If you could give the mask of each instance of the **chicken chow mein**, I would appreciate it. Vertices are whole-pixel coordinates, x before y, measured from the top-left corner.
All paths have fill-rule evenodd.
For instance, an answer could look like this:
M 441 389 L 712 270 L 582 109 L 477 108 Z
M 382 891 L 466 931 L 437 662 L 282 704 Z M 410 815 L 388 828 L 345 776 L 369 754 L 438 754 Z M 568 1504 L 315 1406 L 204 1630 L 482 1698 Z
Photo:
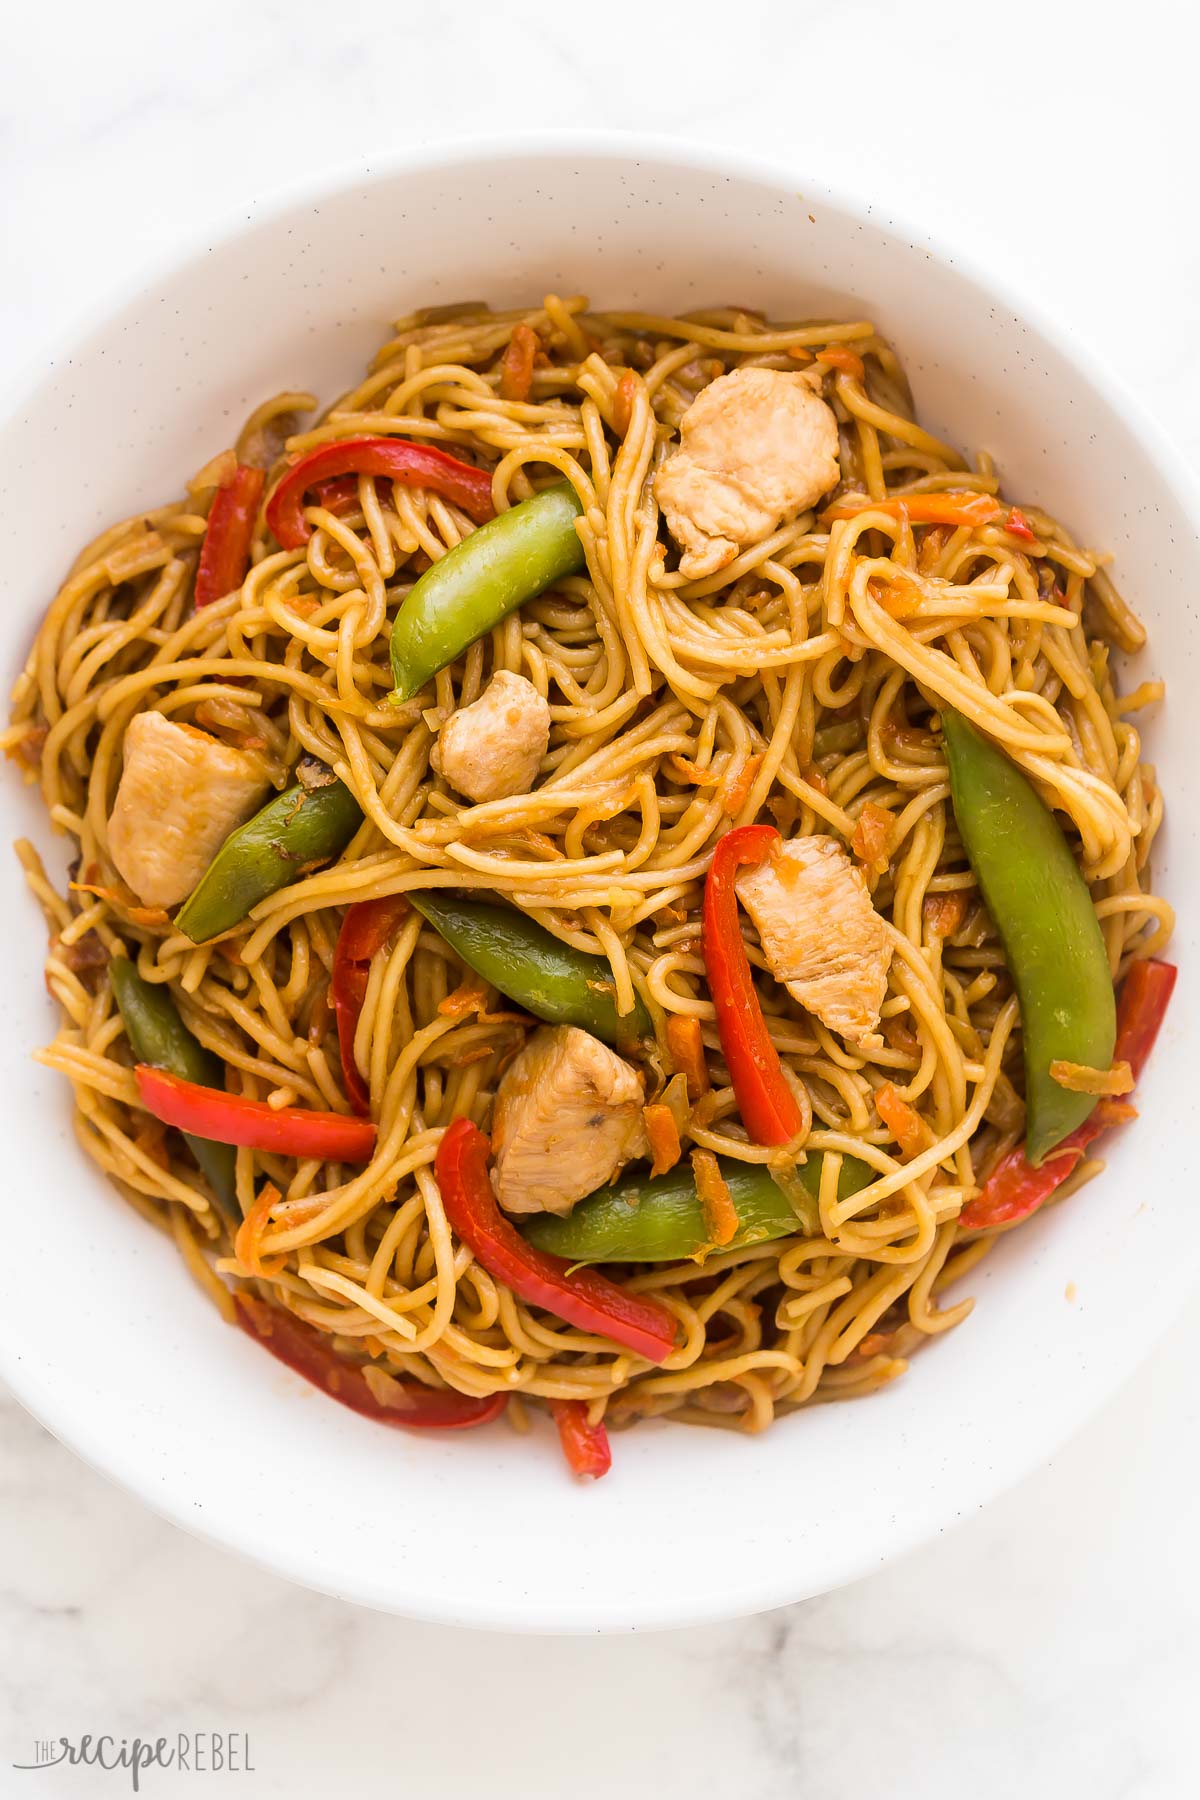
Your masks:
M 318 417 L 310 393 L 277 394 L 174 500 L 111 525 L 82 550 L 46 613 L 15 691 L 4 743 L 75 848 L 62 892 L 28 842 L 17 847 L 52 934 L 45 975 L 62 1023 L 41 1059 L 72 1082 L 79 1142 L 129 1203 L 167 1234 L 224 1317 L 341 1403 L 378 1422 L 421 1430 L 553 1418 L 570 1468 L 598 1476 L 610 1466 L 608 1428 L 656 1417 L 753 1433 L 808 1403 L 873 1393 L 971 1310 L 961 1284 L 998 1237 L 1096 1174 L 1095 1141 L 1136 1116 L 1132 1094 L 1171 995 L 1170 907 L 1150 889 L 1149 859 L 1164 805 L 1133 718 L 1162 695 L 1156 680 L 1119 692 L 1112 662 L 1146 636 L 1097 557 L 1036 503 L 1005 499 L 986 453 L 972 461 L 919 425 L 897 353 L 868 321 L 776 323 L 742 306 L 663 317 L 553 295 L 525 311 L 438 305 L 401 318 L 362 382 Z

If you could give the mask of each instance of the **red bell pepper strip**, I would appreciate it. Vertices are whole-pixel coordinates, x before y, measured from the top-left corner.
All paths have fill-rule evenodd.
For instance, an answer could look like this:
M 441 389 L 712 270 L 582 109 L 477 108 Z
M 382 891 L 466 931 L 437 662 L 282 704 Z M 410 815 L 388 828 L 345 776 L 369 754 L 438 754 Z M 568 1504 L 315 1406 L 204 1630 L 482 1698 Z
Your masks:
M 766 1145 L 786 1144 L 802 1130 L 801 1110 L 784 1077 L 778 1053 L 772 1043 L 753 983 L 738 919 L 735 878 L 740 867 L 759 867 L 775 854 L 781 836 L 773 826 L 759 825 L 736 828 L 725 835 L 716 846 L 706 881 L 702 917 L 703 951 L 722 1049 L 745 1127 L 754 1141 Z
M 382 948 L 408 907 L 403 896 L 395 895 L 358 903 L 347 910 L 338 936 L 330 985 L 330 995 L 335 1012 L 344 1089 L 355 1112 L 365 1118 L 369 1112 L 369 1091 L 354 1058 L 354 1039 L 366 992 L 370 964 L 376 952 Z
M 655 1364 L 661 1364 L 676 1346 L 677 1320 L 670 1310 L 656 1301 L 627 1291 L 590 1269 L 574 1269 L 567 1260 L 530 1246 L 500 1211 L 488 1177 L 489 1141 L 471 1121 L 461 1117 L 447 1128 L 438 1147 L 435 1171 L 447 1217 L 458 1237 L 469 1247 L 482 1266 L 523 1300 L 551 1312 L 583 1330 L 609 1338 Z
M 221 599 L 241 586 L 249 567 L 251 542 L 264 480 L 264 470 L 240 463 L 230 481 L 217 488 L 210 509 L 195 580 L 194 605 L 198 609 Z
M 301 457 L 283 475 L 266 505 L 266 522 L 281 546 L 288 550 L 302 548 L 312 533 L 303 513 L 307 490 L 325 481 L 349 474 L 366 474 L 434 490 L 449 499 L 481 524 L 494 516 L 490 474 L 434 448 L 397 438 L 376 437 L 339 440 L 323 445 Z
M 317 1331 L 286 1311 L 243 1291 L 235 1295 L 238 1325 L 278 1359 L 335 1400 L 366 1417 L 389 1426 L 409 1428 L 463 1429 L 488 1423 L 502 1413 L 509 1397 L 503 1393 L 481 1397 L 468 1396 L 453 1390 L 437 1390 L 411 1380 L 394 1380 L 387 1390 L 388 1398 L 381 1401 L 370 1389 L 362 1369 L 337 1355 Z
M 1036 1211 L 1075 1169 L 1090 1144 L 1104 1132 L 1137 1116 L 1134 1108 L 1121 1100 L 1102 1099 L 1087 1120 L 1035 1169 L 1027 1160 L 1023 1146 L 1010 1151 L 993 1170 L 979 1195 L 964 1208 L 957 1221 L 966 1231 L 993 1229 L 1018 1223 Z M 1177 976 L 1174 965 L 1148 958 L 1133 964 L 1124 980 L 1118 1000 L 1114 1062 L 1127 1061 L 1136 1079 L 1141 1074 L 1158 1034 Z
M 297 1157 L 357 1163 L 370 1161 L 376 1138 L 375 1123 L 339 1114 L 291 1107 L 273 1108 L 264 1102 L 210 1088 L 141 1063 L 134 1071 L 143 1104 L 155 1118 L 206 1139 Z
M 597 1478 L 606 1474 L 611 1466 L 611 1452 L 607 1432 L 603 1422 L 592 1426 L 588 1421 L 588 1408 L 585 1402 L 553 1400 L 549 1405 L 558 1429 L 562 1450 L 573 1473 L 579 1476 Z
M 1005 529 L 1009 534 L 1017 537 L 1027 542 L 1036 542 L 1036 535 L 1022 511 L 1018 508 L 1011 506 L 1005 521 Z

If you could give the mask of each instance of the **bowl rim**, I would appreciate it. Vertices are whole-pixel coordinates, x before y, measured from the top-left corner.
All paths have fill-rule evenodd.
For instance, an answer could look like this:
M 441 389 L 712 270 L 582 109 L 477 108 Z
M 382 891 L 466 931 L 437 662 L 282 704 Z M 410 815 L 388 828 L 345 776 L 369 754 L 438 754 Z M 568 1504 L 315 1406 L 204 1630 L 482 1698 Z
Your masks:
M 550 127 L 462 135 L 343 160 L 270 188 L 260 198 L 238 203 L 236 219 L 209 218 L 145 258 L 37 341 L 25 360 L 28 377 L 13 376 L 0 387 L 0 431 L 8 429 L 65 360 L 86 359 L 95 340 L 148 291 L 202 263 L 213 244 L 233 245 L 301 205 L 320 205 L 357 186 L 418 172 L 435 173 L 521 156 L 603 162 L 631 159 L 808 195 L 849 220 L 885 229 L 954 271 L 977 290 L 1035 328 L 1070 371 L 1117 415 L 1200 538 L 1200 479 L 1159 419 L 1099 355 L 1046 306 L 892 204 L 885 184 L 871 199 L 820 172 L 805 174 L 789 159 L 668 134 Z M 0 1379 L 23 1407 L 85 1463 L 185 1532 L 307 1588 L 422 1621 L 488 1630 L 559 1633 L 676 1628 L 765 1611 L 797 1600 L 783 1562 L 774 1580 L 746 1581 L 735 1604 L 727 1598 L 650 1604 L 637 1619 L 559 1617 L 551 1621 L 514 1616 L 510 1603 L 476 1594 L 471 1605 L 394 1600 L 314 1571 L 270 1541 L 234 1541 L 197 1520 L 185 1496 L 155 1493 L 137 1461 L 123 1457 L 119 1436 L 91 1426 L 60 1400 L 58 1387 L 0 1333 Z M 1058 1418 L 1029 1435 L 1023 1454 L 975 1481 L 972 1504 L 956 1517 L 970 1517 L 1041 1467 L 1131 1380 L 1172 1324 L 1194 1290 L 1200 1266 L 1200 1243 L 1164 1276 L 1159 1305 L 1117 1360 L 1098 1361 L 1076 1388 L 1076 1405 L 1066 1428 Z M 830 1567 L 818 1591 L 829 1592 L 913 1551 L 956 1521 L 935 1507 L 893 1530 L 884 1557 L 866 1545 Z

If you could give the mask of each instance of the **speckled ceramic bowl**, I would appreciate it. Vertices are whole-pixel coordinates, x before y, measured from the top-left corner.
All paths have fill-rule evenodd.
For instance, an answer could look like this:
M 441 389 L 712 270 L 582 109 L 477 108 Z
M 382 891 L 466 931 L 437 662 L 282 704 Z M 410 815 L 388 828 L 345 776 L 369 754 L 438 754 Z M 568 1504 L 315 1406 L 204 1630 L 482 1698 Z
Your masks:
M 650 1425 L 618 1437 L 612 1475 L 591 1487 L 567 1479 L 548 1430 L 522 1440 L 501 1429 L 437 1438 L 381 1430 L 324 1400 L 218 1320 L 168 1243 L 121 1203 L 74 1143 L 66 1085 L 28 1059 L 54 1029 L 39 971 L 45 932 L 11 857 L 0 859 L 0 904 L 9 959 L 0 1036 L 8 1146 L 0 1284 L 0 1370 L 32 1411 L 79 1453 L 173 1520 L 308 1585 L 416 1617 L 512 1629 L 584 1631 L 674 1625 L 777 1606 L 865 1573 L 974 1510 L 1049 1454 L 1112 1390 L 1149 1346 L 1196 1272 L 1192 1182 L 1173 1129 L 1199 1056 L 1193 913 L 1185 907 L 1176 951 L 1184 971 L 1163 1041 L 1139 1093 L 1143 1123 L 1112 1143 L 1109 1172 L 1080 1198 L 1007 1239 L 972 1282 L 979 1302 L 971 1319 L 878 1398 L 791 1417 L 761 1439 Z M 1155 434 L 1103 373 L 1082 363 L 1069 338 L 921 233 L 807 177 L 664 144 L 561 139 L 479 145 L 352 172 L 250 209 L 72 343 L 6 425 L 0 467 L 5 536 L 5 674 L 10 678 L 75 549 L 104 522 L 175 493 L 262 395 L 299 385 L 329 396 L 349 385 L 400 311 L 475 294 L 504 307 L 556 290 L 669 311 L 731 299 L 784 315 L 871 315 L 901 348 L 925 422 L 962 444 L 992 449 L 1013 494 L 1041 499 L 1089 540 L 1112 548 L 1124 588 L 1153 630 L 1142 673 L 1166 673 L 1184 694 L 1197 658 L 1198 506 Z M 1196 760 L 1183 707 L 1167 708 L 1150 736 L 1173 820 L 1158 873 L 1169 895 L 1196 891 Z M 0 837 L 35 836 L 58 868 L 65 860 L 33 797 L 11 777 L 0 789 Z

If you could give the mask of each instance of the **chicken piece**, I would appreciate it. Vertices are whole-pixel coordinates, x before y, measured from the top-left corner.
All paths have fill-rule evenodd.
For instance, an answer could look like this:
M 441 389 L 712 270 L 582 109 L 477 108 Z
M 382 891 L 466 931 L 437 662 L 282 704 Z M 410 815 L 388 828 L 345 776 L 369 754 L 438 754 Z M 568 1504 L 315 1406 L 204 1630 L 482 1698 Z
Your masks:
M 811 375 L 758 367 L 740 367 L 707 385 L 682 417 L 679 449 L 659 468 L 654 489 L 670 532 L 681 547 L 680 573 L 692 580 L 713 574 L 735 558 L 739 549 L 768 535 L 784 519 L 813 504 L 839 481 L 838 430 L 834 413 L 814 389 Z
M 502 1077 L 495 1101 L 492 1130 L 493 1182 L 499 1203 L 511 1213 L 569 1213 L 576 1202 L 605 1184 L 627 1160 L 647 1153 L 642 1120 L 642 1081 L 633 1067 L 591 1034 L 572 1026 L 539 1027 Z
M 736 892 L 758 930 L 762 952 L 772 972 L 800 1004 L 833 1031 L 856 1044 L 875 1030 L 885 996 L 892 951 L 885 922 L 875 910 L 862 873 L 831 837 L 809 836 L 785 841 L 771 861 L 736 876 Z
M 433 764 L 456 790 L 478 803 L 530 792 L 549 745 L 550 706 L 528 679 L 506 670 L 498 670 L 477 700 L 451 716 L 441 728 Z
M 153 710 L 136 714 L 126 728 L 123 747 L 124 766 L 108 828 L 109 852 L 120 875 L 145 905 L 168 908 L 189 896 L 228 834 L 256 810 L 270 785 L 263 758 L 226 744 L 194 727 L 174 721 Z

